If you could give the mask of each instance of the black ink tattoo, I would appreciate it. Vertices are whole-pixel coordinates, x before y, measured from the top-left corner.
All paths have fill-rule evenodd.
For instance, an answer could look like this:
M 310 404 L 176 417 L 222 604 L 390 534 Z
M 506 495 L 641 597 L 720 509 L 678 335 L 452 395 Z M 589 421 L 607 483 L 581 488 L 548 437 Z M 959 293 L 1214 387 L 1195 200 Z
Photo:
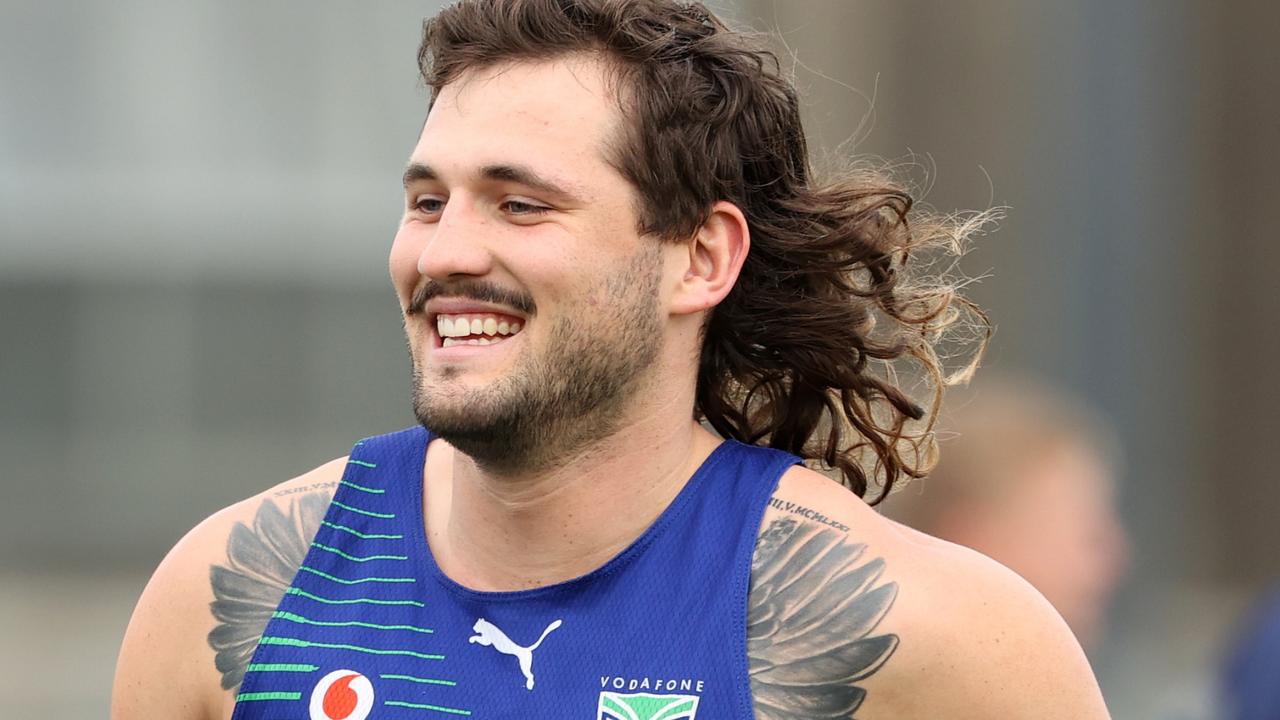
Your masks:
M 215 664 L 222 677 L 221 684 L 224 689 L 232 689 L 240 684 L 253 654 L 269 620 L 303 561 L 329 504 L 333 493 L 313 492 L 291 501 L 287 515 L 273 501 L 264 501 L 255 515 L 252 527 L 238 522 L 231 531 L 227 546 L 228 563 L 211 566 L 211 582 L 215 600 L 210 605 L 217 624 L 208 636 L 208 642 L 215 652 Z
M 759 537 L 753 559 L 751 588 L 748 603 L 748 659 L 756 720 L 849 719 L 866 698 L 866 691 L 856 684 L 879 670 L 894 652 L 900 639 L 895 634 L 870 635 L 892 607 L 897 591 L 896 582 L 877 584 L 886 564 L 880 557 L 857 564 L 867 546 L 849 542 L 836 530 L 788 517 L 774 519 Z
M 323 482 L 313 483 L 310 485 L 284 489 L 275 492 L 273 496 L 278 497 L 302 493 L 312 492 L 317 490 L 332 489 L 337 487 L 340 483 L 336 481 Z
M 778 510 L 799 515 L 808 519 L 831 527 L 842 532 L 849 532 L 850 527 L 828 517 L 823 513 L 798 504 L 781 500 L 775 496 L 769 499 L 769 505 Z

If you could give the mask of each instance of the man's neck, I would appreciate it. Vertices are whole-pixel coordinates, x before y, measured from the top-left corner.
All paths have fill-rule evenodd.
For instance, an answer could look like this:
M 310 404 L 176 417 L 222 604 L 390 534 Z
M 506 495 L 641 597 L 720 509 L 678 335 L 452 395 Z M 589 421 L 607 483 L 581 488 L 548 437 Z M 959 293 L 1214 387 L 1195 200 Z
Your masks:
M 469 458 L 441 442 L 432 443 L 426 467 L 425 515 L 429 542 L 436 561 L 444 573 L 462 585 L 478 590 L 512 590 L 549 585 L 585 574 L 607 562 L 642 534 L 666 508 L 720 440 L 690 420 L 675 421 L 666 413 L 656 410 L 545 472 L 496 476 L 486 473 Z

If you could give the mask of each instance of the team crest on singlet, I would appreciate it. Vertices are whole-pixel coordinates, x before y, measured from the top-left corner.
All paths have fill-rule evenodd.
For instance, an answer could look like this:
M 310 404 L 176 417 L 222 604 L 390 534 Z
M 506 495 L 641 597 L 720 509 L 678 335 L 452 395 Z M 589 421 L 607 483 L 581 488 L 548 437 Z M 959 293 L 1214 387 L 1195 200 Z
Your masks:
M 666 695 L 646 693 L 627 694 L 607 691 L 601 691 L 599 698 L 597 720 L 694 720 L 700 698 L 695 695 Z

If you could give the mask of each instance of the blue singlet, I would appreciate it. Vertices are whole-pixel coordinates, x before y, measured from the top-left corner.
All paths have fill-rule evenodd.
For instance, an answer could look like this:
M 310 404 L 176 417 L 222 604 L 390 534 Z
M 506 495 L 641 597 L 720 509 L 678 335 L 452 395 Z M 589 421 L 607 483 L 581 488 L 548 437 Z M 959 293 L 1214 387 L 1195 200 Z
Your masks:
M 750 720 L 752 713 L 746 649 L 747 592 L 753 551 L 764 509 L 783 472 L 800 459 L 782 452 L 726 441 L 716 448 L 659 518 L 624 551 L 593 572 L 562 583 L 526 591 L 477 593 L 451 581 L 437 567 L 426 542 L 422 512 L 422 468 L 430 435 L 420 427 L 357 442 L 342 481 L 303 564 L 267 626 L 239 690 L 233 720 L 425 720 L 454 717 L 613 720 Z

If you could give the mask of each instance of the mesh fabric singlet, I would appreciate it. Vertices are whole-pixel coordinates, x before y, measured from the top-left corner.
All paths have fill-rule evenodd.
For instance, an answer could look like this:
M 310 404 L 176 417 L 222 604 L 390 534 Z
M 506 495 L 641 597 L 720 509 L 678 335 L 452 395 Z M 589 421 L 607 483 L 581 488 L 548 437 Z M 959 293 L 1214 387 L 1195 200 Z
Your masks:
M 749 720 L 752 716 L 746 649 L 746 611 L 751 557 L 764 509 L 782 473 L 799 459 L 786 453 L 727 441 L 717 447 L 655 522 L 623 552 L 587 575 L 546 587 L 515 592 L 477 592 L 451 581 L 436 565 L 426 542 L 422 512 L 422 472 L 429 432 L 414 428 L 362 441 L 353 449 L 346 472 L 303 564 L 268 625 L 239 690 L 233 720 L 386 720 L 460 717 L 615 720 Z M 595 522 L 610 523 L 614 518 L 602 514 Z

